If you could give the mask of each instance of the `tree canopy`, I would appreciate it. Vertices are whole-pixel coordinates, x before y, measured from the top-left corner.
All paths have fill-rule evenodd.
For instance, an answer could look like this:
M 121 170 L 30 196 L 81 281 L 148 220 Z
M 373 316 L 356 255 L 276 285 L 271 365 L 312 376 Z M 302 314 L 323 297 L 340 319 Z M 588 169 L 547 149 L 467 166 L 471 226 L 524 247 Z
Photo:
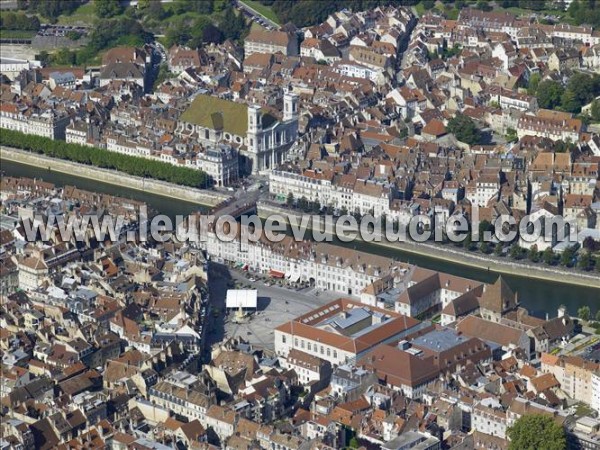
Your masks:
M 62 14 L 68 14 L 74 11 L 80 4 L 79 2 L 71 0 L 29 0 L 27 3 L 27 7 L 30 12 L 39 14 L 49 19 L 57 19 Z
M 120 14 L 122 12 L 122 8 L 120 0 L 94 0 L 94 4 L 96 15 L 101 18 L 110 18 Z
M 473 120 L 467 116 L 462 114 L 458 114 L 450 120 L 447 128 L 450 133 L 454 134 L 459 141 L 472 145 L 479 143 L 481 140 L 481 135 L 480 131 Z
M 540 82 L 539 82 L 536 93 L 539 108 L 540 107 L 546 109 L 553 109 L 560 105 L 563 93 L 564 93 L 564 88 L 559 82 L 550 80 L 545 80 Z
M 549 416 L 532 414 L 534 415 L 525 415 L 516 421 L 513 426 L 508 429 L 508 435 L 510 438 L 509 450 L 537 450 L 541 449 L 548 450 L 566 450 L 566 439 L 564 429 L 559 425 Z
M 17 148 L 48 156 L 103 168 L 117 170 L 134 176 L 147 177 L 196 188 L 207 187 L 210 183 L 209 177 L 202 171 L 190 168 L 176 166 L 163 162 L 109 151 L 103 149 L 58 141 L 44 137 L 26 134 L 4 128 L 0 134 L 0 145 Z
M 600 75 L 596 74 L 592 75 L 584 73 L 578 72 L 572 75 L 565 88 L 560 82 L 552 80 L 546 80 L 539 82 L 536 87 L 537 80 L 530 81 L 529 92 L 537 97 L 538 106 L 545 109 L 559 109 L 573 113 L 579 113 L 582 107 L 592 101 L 596 96 L 600 95 Z
M 38 17 L 34 15 L 33 16 L 29 16 L 22 12 L 15 13 L 10 11 L 3 13 L 0 17 L 0 28 L 10 30 L 30 30 L 37 31 L 40 27 L 40 22 Z
M 600 26 L 600 3 L 595 0 L 573 0 L 569 6 L 567 13 L 577 25 L 586 24 L 594 25 L 596 27 Z
M 270 6 L 283 23 L 290 21 L 300 27 L 314 25 L 322 22 L 332 13 L 341 9 L 346 8 L 355 11 L 371 9 L 379 5 L 385 4 L 389 4 L 389 0 L 332 0 L 328 1 L 318 0 L 305 0 L 301 1 L 293 0 L 261 0 L 260 2 L 265 5 Z M 405 0 L 401 3 L 406 6 L 415 6 L 420 0 Z

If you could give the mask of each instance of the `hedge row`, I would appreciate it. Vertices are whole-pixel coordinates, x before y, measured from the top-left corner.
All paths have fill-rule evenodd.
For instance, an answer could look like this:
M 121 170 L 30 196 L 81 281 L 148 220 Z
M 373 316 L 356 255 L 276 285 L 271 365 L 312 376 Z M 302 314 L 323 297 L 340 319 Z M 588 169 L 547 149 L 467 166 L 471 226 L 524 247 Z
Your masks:
M 54 140 L 44 137 L 26 134 L 12 130 L 0 129 L 0 145 L 26 150 L 35 153 L 93 166 L 120 171 L 133 176 L 146 177 L 196 188 L 206 188 L 210 183 L 210 179 L 205 172 L 195 169 L 175 166 L 167 163 L 135 156 L 126 155 L 95 147 L 91 147 Z

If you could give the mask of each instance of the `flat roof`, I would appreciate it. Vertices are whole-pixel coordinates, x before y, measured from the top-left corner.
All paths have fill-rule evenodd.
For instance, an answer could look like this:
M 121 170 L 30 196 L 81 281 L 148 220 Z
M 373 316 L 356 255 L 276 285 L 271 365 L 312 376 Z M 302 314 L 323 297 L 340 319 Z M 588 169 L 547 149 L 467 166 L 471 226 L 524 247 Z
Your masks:
M 226 308 L 257 308 L 257 291 L 255 290 L 246 289 L 242 290 L 231 289 L 227 291 L 226 304 Z
M 467 338 L 450 329 L 444 329 L 440 330 L 434 330 L 424 335 L 415 338 L 411 343 L 437 352 L 449 350 L 467 340 Z

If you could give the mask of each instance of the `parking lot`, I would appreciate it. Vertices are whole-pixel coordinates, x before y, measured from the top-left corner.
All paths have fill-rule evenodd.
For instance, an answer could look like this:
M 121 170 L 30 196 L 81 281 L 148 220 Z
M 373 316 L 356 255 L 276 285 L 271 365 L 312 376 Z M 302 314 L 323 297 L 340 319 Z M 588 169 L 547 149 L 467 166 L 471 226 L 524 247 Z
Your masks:
M 211 278 L 211 303 L 222 312 L 213 325 L 215 332 L 211 334 L 214 342 L 224 339 L 238 336 L 253 344 L 263 348 L 274 349 L 273 331 L 276 327 L 315 308 L 339 297 L 339 293 L 319 292 L 313 288 L 307 288 L 300 290 L 290 289 L 276 285 L 267 286 L 265 282 L 268 278 L 257 279 L 255 274 L 232 269 L 212 263 Z M 231 320 L 235 314 L 235 310 L 224 314 L 224 300 L 227 289 L 258 289 L 258 310 L 251 315 L 246 323 L 235 323 Z M 222 330 L 220 327 L 218 322 L 222 322 Z

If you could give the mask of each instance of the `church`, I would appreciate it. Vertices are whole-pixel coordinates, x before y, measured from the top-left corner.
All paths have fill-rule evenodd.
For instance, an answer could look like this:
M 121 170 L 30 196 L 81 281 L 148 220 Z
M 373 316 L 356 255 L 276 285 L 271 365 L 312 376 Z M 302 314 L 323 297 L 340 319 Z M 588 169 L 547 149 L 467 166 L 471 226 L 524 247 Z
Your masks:
M 283 162 L 288 151 L 298 136 L 298 117 L 299 99 L 295 93 L 285 93 L 283 97 L 283 112 L 281 118 L 277 118 L 267 109 L 254 104 L 249 105 L 203 94 L 197 96 L 180 118 L 177 131 L 183 137 L 187 135 L 203 145 L 214 145 L 220 143 L 227 143 L 238 150 L 240 157 L 240 170 L 247 174 L 269 170 Z

